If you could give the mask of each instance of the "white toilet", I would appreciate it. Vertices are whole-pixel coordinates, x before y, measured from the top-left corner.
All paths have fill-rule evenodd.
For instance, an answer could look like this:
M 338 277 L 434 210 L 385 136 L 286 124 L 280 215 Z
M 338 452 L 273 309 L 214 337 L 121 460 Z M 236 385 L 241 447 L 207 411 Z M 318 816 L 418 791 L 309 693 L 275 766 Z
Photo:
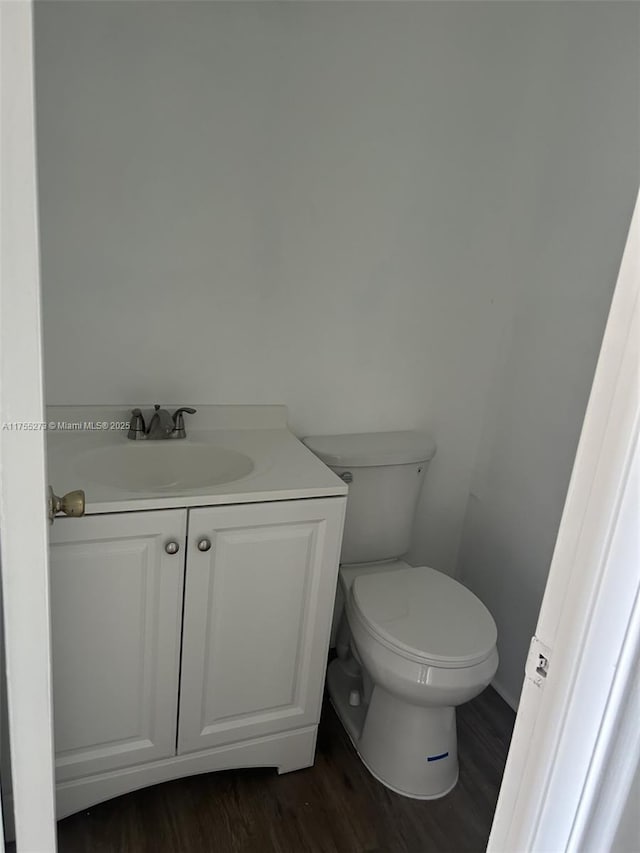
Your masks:
M 475 697 L 490 683 L 498 666 L 496 625 L 490 613 L 476 596 L 454 579 L 427 567 L 412 567 L 397 558 L 408 550 L 416 505 L 426 468 L 436 448 L 429 436 L 416 431 L 306 437 L 305 444 L 350 485 L 341 558 L 340 585 L 345 604 L 336 636 L 337 657 L 329 666 L 327 679 L 330 698 L 363 763 L 378 780 L 397 793 L 417 799 L 441 798 L 457 783 L 458 769 L 455 707 Z

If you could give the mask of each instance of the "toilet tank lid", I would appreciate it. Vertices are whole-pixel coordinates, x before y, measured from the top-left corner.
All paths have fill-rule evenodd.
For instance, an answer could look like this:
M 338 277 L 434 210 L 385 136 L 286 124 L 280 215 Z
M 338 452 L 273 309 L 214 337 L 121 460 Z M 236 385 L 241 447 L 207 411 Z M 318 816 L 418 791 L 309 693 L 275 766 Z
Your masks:
M 369 467 L 415 463 L 430 460 L 436 451 L 435 443 L 428 433 L 421 431 L 390 431 L 386 432 L 315 436 L 310 436 L 303 439 L 304 444 L 310 449 L 327 465 L 337 467 Z

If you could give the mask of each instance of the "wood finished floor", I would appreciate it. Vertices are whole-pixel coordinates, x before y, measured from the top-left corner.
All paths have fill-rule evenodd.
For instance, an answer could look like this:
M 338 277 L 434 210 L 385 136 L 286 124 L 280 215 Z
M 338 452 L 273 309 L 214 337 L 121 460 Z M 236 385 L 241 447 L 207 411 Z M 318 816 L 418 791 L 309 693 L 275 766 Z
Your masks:
M 59 853 L 467 853 L 481 853 L 486 846 L 515 715 L 491 688 L 457 711 L 461 778 L 453 792 L 438 801 L 415 801 L 393 794 L 369 775 L 357 757 L 332 708 L 326 702 L 320 726 L 316 762 L 312 768 L 278 776 L 275 770 L 241 770 L 201 775 L 166 783 L 123 796 L 64 819 L 58 825 Z

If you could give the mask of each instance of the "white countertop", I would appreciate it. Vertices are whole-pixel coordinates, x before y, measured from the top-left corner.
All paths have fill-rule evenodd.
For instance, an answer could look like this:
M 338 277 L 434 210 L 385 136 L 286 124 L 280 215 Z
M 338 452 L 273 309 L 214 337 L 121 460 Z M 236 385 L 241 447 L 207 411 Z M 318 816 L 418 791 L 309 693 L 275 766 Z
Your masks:
M 85 514 L 91 514 L 283 500 L 347 495 L 347 485 L 306 448 L 287 428 L 285 406 L 200 406 L 196 404 L 197 414 L 184 416 L 188 438 L 134 442 L 127 439 L 127 429 L 118 428 L 119 424 L 128 423 L 132 406 L 57 406 L 47 408 L 48 427 L 47 433 L 48 481 L 58 496 L 74 489 L 84 489 L 86 499 Z M 78 457 L 90 450 L 126 444 L 140 446 L 141 452 L 148 445 L 169 445 L 177 442 L 185 445 L 206 443 L 240 452 L 252 458 L 255 468 L 247 475 L 233 482 L 197 488 L 154 492 L 132 491 L 103 484 L 83 481 L 77 463 Z M 178 405 L 162 406 L 173 411 Z M 142 410 L 153 407 L 141 405 Z

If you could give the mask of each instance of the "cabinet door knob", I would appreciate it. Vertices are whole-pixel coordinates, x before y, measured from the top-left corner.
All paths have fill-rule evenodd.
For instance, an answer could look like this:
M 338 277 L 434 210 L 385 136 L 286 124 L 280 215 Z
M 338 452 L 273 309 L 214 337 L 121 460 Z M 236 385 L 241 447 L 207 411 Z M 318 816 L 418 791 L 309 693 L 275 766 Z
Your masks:
M 197 545 L 198 549 L 202 552 L 207 552 L 211 547 L 211 541 L 207 538 L 203 538 L 198 541 Z
M 167 554 L 174 555 L 178 553 L 180 546 L 178 542 L 174 541 L 170 541 L 165 544 L 165 550 Z

